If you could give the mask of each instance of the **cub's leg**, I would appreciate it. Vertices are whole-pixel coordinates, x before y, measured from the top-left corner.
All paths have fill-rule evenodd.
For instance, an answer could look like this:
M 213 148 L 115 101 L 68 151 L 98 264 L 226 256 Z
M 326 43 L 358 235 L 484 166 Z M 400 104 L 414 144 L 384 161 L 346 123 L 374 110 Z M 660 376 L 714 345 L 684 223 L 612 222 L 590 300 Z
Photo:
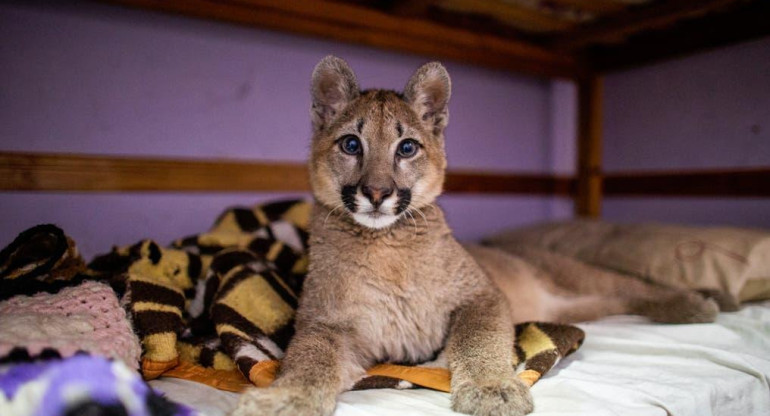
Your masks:
M 713 322 L 719 310 L 717 303 L 693 291 L 662 286 L 633 277 L 598 268 L 568 257 L 537 249 L 521 248 L 515 253 L 543 271 L 539 277 L 547 283 L 545 286 L 552 296 L 550 300 L 552 304 L 548 318 L 564 322 L 573 322 L 596 319 L 612 314 L 635 314 L 645 316 L 656 322 L 669 323 L 696 323 Z
M 269 388 L 252 388 L 243 394 L 233 416 L 324 416 L 331 415 L 335 408 L 337 395 L 342 391 L 351 387 L 354 380 L 364 372 L 363 368 L 355 362 L 349 351 L 344 330 L 319 325 L 297 332 L 291 341 L 281 365 L 275 382 Z
M 635 297 L 623 297 L 600 295 L 561 296 L 548 294 L 547 311 L 542 319 L 555 322 L 572 323 L 591 321 L 612 315 L 632 314 L 645 316 L 654 322 L 667 323 L 703 323 L 712 322 L 717 312 L 717 306 L 710 300 L 706 300 L 693 293 L 676 291 L 670 298 L 646 299 Z M 682 306 L 681 302 L 696 304 L 705 303 L 705 308 L 686 306 Z
M 501 294 L 493 292 L 470 304 L 456 310 L 453 314 L 446 350 L 452 376 L 451 381 L 451 397 L 453 410 L 478 416 L 513 416 L 524 415 L 533 411 L 533 402 L 528 386 L 515 376 L 513 365 L 513 345 L 514 335 L 508 307 Z

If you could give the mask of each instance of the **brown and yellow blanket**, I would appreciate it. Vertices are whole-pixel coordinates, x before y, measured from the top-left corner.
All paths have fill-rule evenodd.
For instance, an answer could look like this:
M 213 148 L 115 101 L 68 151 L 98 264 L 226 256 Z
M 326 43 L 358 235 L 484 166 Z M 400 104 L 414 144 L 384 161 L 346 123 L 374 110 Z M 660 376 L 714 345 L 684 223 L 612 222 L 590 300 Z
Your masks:
M 307 231 L 311 205 L 303 201 L 283 201 L 247 208 L 233 208 L 224 212 L 208 232 L 174 241 L 169 247 L 163 247 L 148 239 L 130 246 L 118 248 L 93 260 L 85 273 L 89 278 L 108 281 L 121 297 L 143 346 L 141 369 L 145 379 L 167 376 L 195 380 L 224 390 L 239 391 L 249 385 L 266 386 L 273 380 L 279 361 L 293 333 L 293 316 L 307 269 Z M 574 326 L 542 323 L 517 324 L 516 365 L 519 376 L 531 386 L 562 358 L 577 349 L 583 340 L 584 333 Z M 354 388 L 407 388 L 418 386 L 449 391 L 449 371 L 433 362 L 415 366 L 384 364 L 371 368 Z

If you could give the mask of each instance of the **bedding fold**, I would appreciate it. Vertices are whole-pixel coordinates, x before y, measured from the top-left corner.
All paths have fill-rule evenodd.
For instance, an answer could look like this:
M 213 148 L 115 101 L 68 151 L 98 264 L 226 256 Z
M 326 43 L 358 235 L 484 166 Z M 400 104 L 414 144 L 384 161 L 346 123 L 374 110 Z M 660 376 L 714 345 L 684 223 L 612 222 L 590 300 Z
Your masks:
M 591 220 L 573 220 L 561 222 L 546 223 L 498 233 L 485 239 L 485 244 L 514 252 L 520 247 L 540 248 L 596 266 L 612 270 L 671 287 L 696 290 L 719 295 L 718 301 L 724 310 L 736 310 L 741 302 L 770 299 L 770 232 L 730 227 L 700 227 L 664 224 L 622 224 Z

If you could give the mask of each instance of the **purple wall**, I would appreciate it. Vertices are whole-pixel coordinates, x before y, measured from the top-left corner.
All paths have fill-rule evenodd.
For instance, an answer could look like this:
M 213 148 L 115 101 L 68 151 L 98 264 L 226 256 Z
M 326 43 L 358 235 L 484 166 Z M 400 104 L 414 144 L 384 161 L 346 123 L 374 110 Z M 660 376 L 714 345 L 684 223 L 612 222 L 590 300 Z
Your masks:
M 0 150 L 74 152 L 82 153 L 296 161 L 306 160 L 309 139 L 308 88 L 310 73 L 316 62 L 330 52 L 349 60 L 364 87 L 401 88 L 411 73 L 428 58 L 401 55 L 357 46 L 82 2 L 50 2 L 0 3 Z M 770 38 L 735 47 L 607 76 L 605 91 L 605 162 L 607 170 L 770 166 Z M 447 148 L 450 168 L 574 174 L 575 87 L 568 82 L 549 82 L 447 62 L 454 83 Z M 75 238 L 87 256 L 148 237 L 163 241 L 204 230 L 224 207 L 235 204 L 247 205 L 283 195 L 254 193 L 154 194 L 10 193 L 0 193 L 0 245 L 6 245 L 20 230 L 41 222 L 57 222 Z M 608 199 L 604 205 L 605 218 L 622 221 L 666 221 L 770 227 L 770 200 L 648 199 Z M 501 228 L 571 216 L 572 202 L 558 198 L 450 195 L 440 198 L 457 236 L 472 240 Z
M 52 2 L 33 5 L 0 3 L 0 150 L 74 152 L 109 154 L 298 161 L 306 160 L 310 130 L 308 86 L 312 67 L 330 52 L 349 60 L 363 87 L 401 88 L 412 72 L 428 58 L 400 55 L 362 47 L 82 2 Z M 565 108 L 548 82 L 447 62 L 454 86 L 447 146 L 450 168 L 546 172 L 555 164 L 551 144 L 553 117 L 563 117 Z M 63 194 L 0 193 L 0 245 L 6 244 L 20 231 L 39 222 L 56 222 L 71 234 L 88 256 L 108 249 L 113 244 L 127 244 L 148 236 L 163 241 L 205 229 L 223 208 L 232 204 L 251 204 L 271 196 L 263 194 Z M 472 239 L 503 227 L 545 220 L 555 213 L 563 216 L 567 202 L 535 197 L 447 197 L 441 198 L 451 223 L 461 239 Z
M 547 152 L 549 156 L 548 165 L 549 171 L 556 175 L 567 177 L 576 175 L 577 133 L 577 89 L 574 83 L 564 80 L 552 80 L 549 100 L 550 122 L 546 144 L 549 148 Z M 552 220 L 560 220 L 572 218 L 574 209 L 574 204 L 570 198 L 552 198 L 548 207 L 548 218 Z
M 605 80 L 604 164 L 607 171 L 671 169 L 698 169 L 770 166 L 770 37 L 759 40 L 686 58 L 610 75 Z M 656 199 L 612 198 L 604 202 L 604 217 L 611 220 L 678 222 L 696 224 L 719 224 L 770 228 L 770 199 Z

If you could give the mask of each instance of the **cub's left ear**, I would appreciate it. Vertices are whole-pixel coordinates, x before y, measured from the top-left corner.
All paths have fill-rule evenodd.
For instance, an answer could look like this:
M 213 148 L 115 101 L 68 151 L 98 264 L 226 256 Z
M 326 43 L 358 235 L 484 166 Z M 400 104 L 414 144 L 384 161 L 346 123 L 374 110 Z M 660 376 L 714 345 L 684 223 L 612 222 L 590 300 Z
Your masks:
M 405 87 L 404 94 L 405 99 L 417 114 L 425 127 L 435 136 L 440 136 L 448 123 L 448 104 L 451 93 L 451 82 L 448 72 L 439 62 L 431 62 L 420 67 L 412 76 Z

